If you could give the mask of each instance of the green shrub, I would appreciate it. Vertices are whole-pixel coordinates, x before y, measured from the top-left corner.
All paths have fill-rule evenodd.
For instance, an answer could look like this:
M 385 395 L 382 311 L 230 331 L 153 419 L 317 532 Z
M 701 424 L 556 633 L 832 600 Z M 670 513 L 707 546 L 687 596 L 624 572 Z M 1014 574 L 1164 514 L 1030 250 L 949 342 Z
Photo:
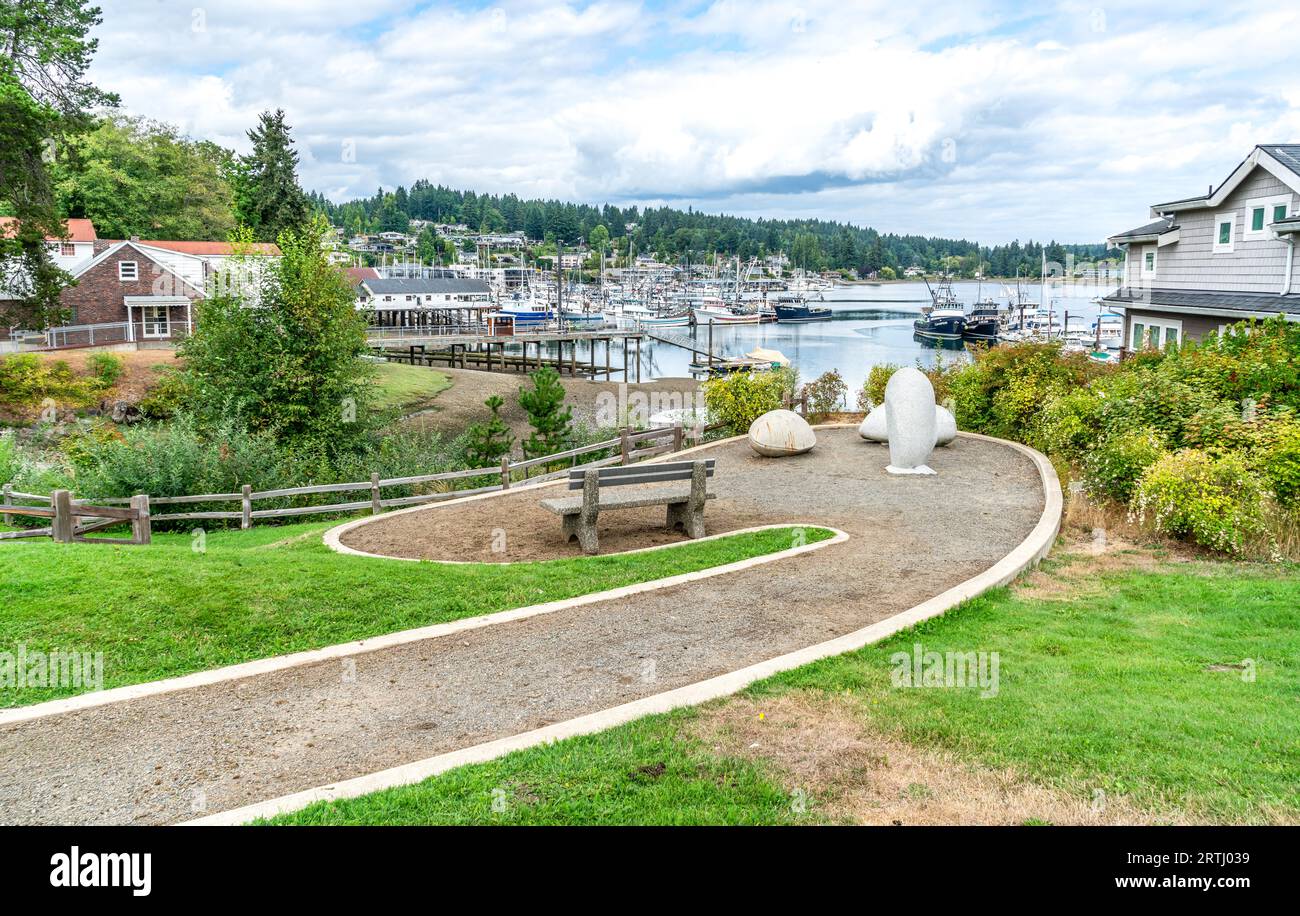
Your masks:
M 1187 539 L 1210 549 L 1239 556 L 1245 554 L 1266 532 L 1263 510 L 1264 487 L 1242 459 L 1234 455 L 1216 458 L 1198 450 L 1186 449 L 1162 457 L 1149 467 L 1138 483 L 1131 506 L 1131 514 L 1143 523 L 1149 522 L 1160 532 Z
M 185 408 L 192 396 L 192 390 L 184 373 L 168 367 L 161 375 L 159 379 L 147 392 L 138 405 L 145 418 L 159 420 L 169 419 Z
M 803 393 L 808 399 L 809 410 L 813 415 L 824 416 L 838 409 L 842 404 L 844 398 L 847 394 L 848 388 L 838 370 L 830 370 L 803 387 Z
M 1096 499 L 1108 499 L 1127 504 L 1131 499 L 1138 481 L 1149 467 L 1167 454 L 1160 437 L 1151 429 L 1119 431 L 1108 437 L 1087 454 L 1083 462 L 1083 484 L 1088 495 Z
M 1260 471 L 1277 502 L 1286 509 L 1300 508 L 1300 424 L 1293 421 L 1282 426 L 1271 442 L 1258 449 L 1251 464 Z
M 87 365 L 95 381 L 99 387 L 104 389 L 111 388 L 124 374 L 125 368 L 123 360 L 115 354 L 110 352 L 97 352 L 90 355 L 87 360 Z
M 901 366 L 888 363 L 872 366 L 862 389 L 857 398 L 858 409 L 866 413 L 877 405 L 883 404 L 885 387 L 892 376 Z
M 1080 459 L 1100 438 L 1102 399 L 1089 389 L 1081 388 L 1050 397 L 1032 423 L 1030 443 L 1050 456 L 1071 460 Z
M 45 361 L 35 354 L 23 353 L 0 357 L 0 404 L 11 408 L 32 407 L 47 399 L 58 403 L 84 406 L 92 400 L 91 393 L 85 381 L 75 375 L 64 360 Z
M 759 371 L 750 373 L 739 372 L 711 379 L 704 384 L 705 403 L 710 416 L 727 425 L 736 433 L 746 432 L 755 419 L 771 410 L 782 409 L 786 395 L 793 395 L 795 380 L 793 369 Z
M 484 401 L 491 414 L 486 422 L 471 425 L 466 432 L 468 458 L 473 467 L 488 467 L 497 462 L 510 451 L 514 437 L 505 421 L 500 418 L 499 411 L 505 402 L 499 395 L 492 395 Z

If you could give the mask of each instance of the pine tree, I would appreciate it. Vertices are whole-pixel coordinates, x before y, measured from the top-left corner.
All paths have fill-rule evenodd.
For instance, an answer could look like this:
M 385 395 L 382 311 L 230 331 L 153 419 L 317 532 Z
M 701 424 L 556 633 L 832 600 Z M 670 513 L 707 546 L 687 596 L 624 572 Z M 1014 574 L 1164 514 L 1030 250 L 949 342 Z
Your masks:
M 466 449 L 467 455 L 473 467 L 490 467 L 499 461 L 501 457 L 509 453 L 514 437 L 506 423 L 500 418 L 499 411 L 505 402 L 499 395 L 492 395 L 484 402 L 491 412 L 489 420 L 485 423 L 472 424 L 466 432 L 467 442 Z
M 251 228 L 257 241 L 275 241 L 284 230 L 300 230 L 310 217 L 310 205 L 297 180 L 298 155 L 294 149 L 289 126 L 285 123 L 283 109 L 260 114 L 258 126 L 247 133 L 254 146 L 250 155 L 241 158 L 244 171 L 239 196 L 239 214 L 242 222 Z
M 524 455 L 529 458 L 539 457 L 564 451 L 571 436 L 572 408 L 564 405 L 565 391 L 557 371 L 551 367 L 544 367 L 529 375 L 534 385 L 532 390 L 520 389 L 519 403 L 528 414 L 533 433 L 523 444 Z

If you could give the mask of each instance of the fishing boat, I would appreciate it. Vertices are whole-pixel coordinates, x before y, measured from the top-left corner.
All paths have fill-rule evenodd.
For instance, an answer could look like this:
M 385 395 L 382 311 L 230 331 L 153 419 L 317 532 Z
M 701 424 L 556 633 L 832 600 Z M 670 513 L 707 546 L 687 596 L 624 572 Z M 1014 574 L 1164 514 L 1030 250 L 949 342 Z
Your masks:
M 958 341 L 962 339 L 966 321 L 965 311 L 953 292 L 950 280 L 946 276 L 932 290 L 926 280 L 927 289 L 931 292 L 932 304 L 922 309 L 923 315 L 914 322 L 915 335 L 923 340 L 940 341 Z
M 970 313 L 966 315 L 961 335 L 963 340 L 979 343 L 993 344 L 998 341 L 1001 330 L 1001 312 L 997 303 L 991 297 L 974 303 Z
M 755 324 L 760 322 L 761 318 L 759 311 L 746 312 L 726 305 L 722 299 L 717 297 L 704 297 L 700 304 L 692 306 L 692 312 L 697 323 Z
M 561 314 L 565 323 L 572 325 L 585 325 L 602 324 L 606 321 L 604 315 L 600 312 L 576 311 L 564 310 Z
M 811 305 L 803 296 L 778 296 L 769 301 L 777 323 L 806 323 L 815 321 L 826 320 L 832 317 L 831 309 L 827 306 L 817 305 Z
M 530 296 L 526 298 L 519 293 L 507 299 L 502 300 L 499 309 L 499 313 L 512 317 L 516 326 L 537 324 L 541 324 L 556 318 L 555 312 L 548 303 L 538 301 Z

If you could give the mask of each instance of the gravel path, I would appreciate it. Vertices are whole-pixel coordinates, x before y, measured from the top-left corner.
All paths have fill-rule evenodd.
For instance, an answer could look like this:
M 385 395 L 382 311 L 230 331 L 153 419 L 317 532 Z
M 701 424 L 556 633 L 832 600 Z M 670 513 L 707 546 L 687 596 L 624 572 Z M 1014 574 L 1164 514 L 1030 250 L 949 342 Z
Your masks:
M 692 583 L 310 666 L 19 723 L 0 729 L 0 823 L 164 823 L 228 809 L 379 770 L 557 722 L 697 681 L 839 635 L 900 612 L 991 566 L 1020 542 L 1037 522 L 1044 502 L 1038 475 L 1029 459 L 998 443 L 962 438 L 933 456 L 937 477 L 889 477 L 886 448 L 865 443 L 850 429 L 821 430 L 815 452 L 797 458 L 758 460 L 743 442 L 717 445 L 719 507 L 766 522 L 814 521 L 846 530 L 851 539 L 798 557 Z M 426 520 L 432 537 L 442 521 L 436 508 L 377 522 L 375 527 Z

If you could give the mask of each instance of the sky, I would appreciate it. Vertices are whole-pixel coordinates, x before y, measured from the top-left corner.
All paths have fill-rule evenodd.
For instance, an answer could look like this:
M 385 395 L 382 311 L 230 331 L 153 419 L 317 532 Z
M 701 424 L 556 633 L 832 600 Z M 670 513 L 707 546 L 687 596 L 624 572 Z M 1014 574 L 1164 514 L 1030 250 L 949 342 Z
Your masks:
M 425 179 L 454 188 L 601 204 L 671 205 L 754 217 L 836 219 L 889 232 L 971 239 L 990 244 L 1018 239 L 1094 242 L 1147 221 L 1150 204 L 1194 195 L 1223 180 L 1257 143 L 1300 142 L 1300 66 L 1295 65 L 1300 4 L 1129 0 L 1122 4 L 899 0 L 718 0 L 714 2 L 396 2 L 389 0 L 228 0 L 199 5 L 161 0 L 98 0 L 104 17 L 91 79 L 119 95 L 126 112 L 176 124 L 187 134 L 246 152 L 246 132 L 261 110 L 283 108 L 298 143 L 301 184 L 338 202 Z

